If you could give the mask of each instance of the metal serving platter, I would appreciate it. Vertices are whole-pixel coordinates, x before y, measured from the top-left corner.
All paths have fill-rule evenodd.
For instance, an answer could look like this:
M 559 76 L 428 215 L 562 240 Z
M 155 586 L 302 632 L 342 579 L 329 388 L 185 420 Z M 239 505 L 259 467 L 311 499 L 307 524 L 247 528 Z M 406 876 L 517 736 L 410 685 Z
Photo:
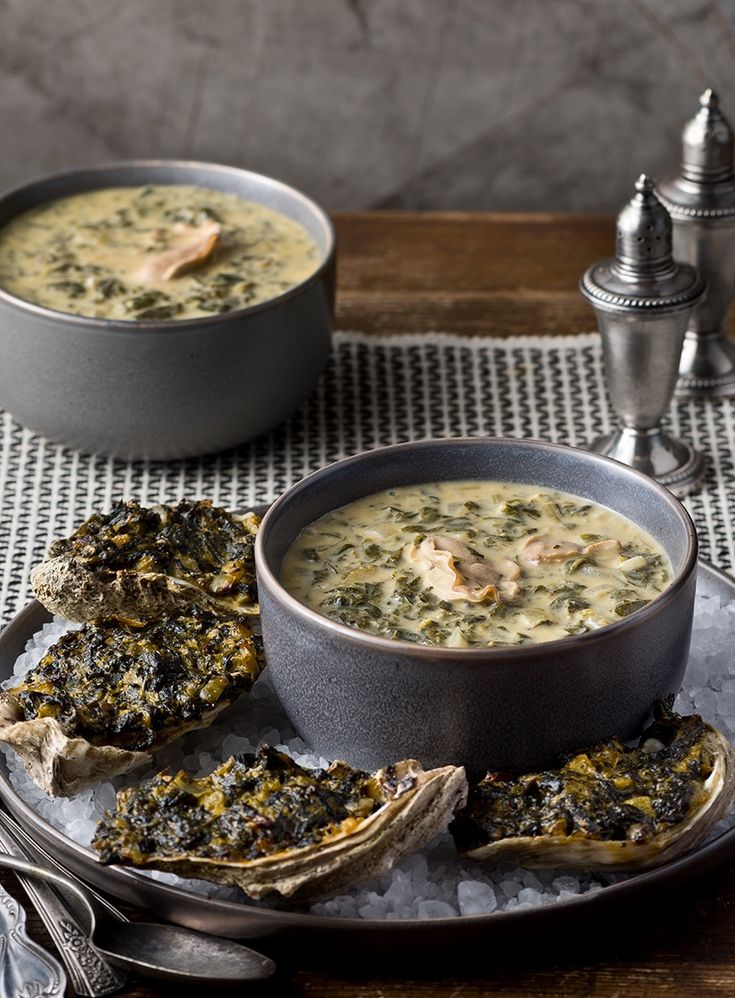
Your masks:
M 735 828 L 729 829 L 681 858 L 660 867 L 595 891 L 551 904 L 525 910 L 435 919 L 373 920 L 317 916 L 295 910 L 269 908 L 258 905 L 212 899 L 150 879 L 127 867 L 101 865 L 92 851 L 77 844 L 37 815 L 18 795 L 10 784 L 5 757 L 0 753 L 0 798 L 28 832 L 72 871 L 98 889 L 179 924 L 220 935 L 237 938 L 287 937 L 291 940 L 305 941 L 326 934 L 345 948 L 377 943 L 382 950 L 422 948 L 436 944 L 467 943 L 480 939 L 519 937 L 559 928 L 572 921 L 585 923 L 656 890 L 681 886 L 709 872 L 735 855 Z M 0 681 L 8 678 L 29 637 L 51 618 L 48 612 L 34 600 L 11 621 L 0 637 Z M 730 600 L 735 599 L 735 579 L 701 561 L 698 570 L 698 591 Z

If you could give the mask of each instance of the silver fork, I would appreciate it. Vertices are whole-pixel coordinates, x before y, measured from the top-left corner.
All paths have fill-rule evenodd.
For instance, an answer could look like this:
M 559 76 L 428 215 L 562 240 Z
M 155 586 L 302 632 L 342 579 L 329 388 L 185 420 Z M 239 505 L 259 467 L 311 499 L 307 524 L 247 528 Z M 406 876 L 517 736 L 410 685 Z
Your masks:
M 111 993 L 122 988 L 126 982 L 126 976 L 108 964 L 94 948 L 76 919 L 53 888 L 42 882 L 34 881 L 19 875 L 19 880 L 54 941 L 66 968 L 70 982 L 78 995 L 93 998 Z M 9 855 L 28 860 L 39 856 L 72 879 L 76 879 L 56 860 L 32 840 L 7 812 L 0 810 L 0 849 Z M 125 916 L 100 896 L 94 895 L 113 917 L 124 920 Z

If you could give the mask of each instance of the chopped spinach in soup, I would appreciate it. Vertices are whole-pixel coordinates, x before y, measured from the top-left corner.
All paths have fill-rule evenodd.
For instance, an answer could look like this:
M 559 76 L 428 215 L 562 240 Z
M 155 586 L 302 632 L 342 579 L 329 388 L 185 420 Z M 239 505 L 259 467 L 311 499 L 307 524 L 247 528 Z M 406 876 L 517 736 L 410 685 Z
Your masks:
M 47 203 L 18 215 L 0 230 L 0 286 L 25 300 L 75 315 L 128 320 L 155 320 L 184 319 L 241 309 L 275 297 L 310 276 L 319 263 L 317 246 L 301 225 L 279 213 L 230 193 L 185 185 L 160 185 L 141 187 L 119 187 L 85 192 Z
M 544 642 L 590 631 L 626 617 L 647 604 L 672 582 L 671 566 L 661 547 L 642 529 L 610 509 L 574 495 L 535 486 L 495 482 L 466 481 L 435 483 L 389 489 L 334 510 L 305 528 L 285 556 L 280 581 L 303 604 L 338 622 L 382 636 L 435 645 L 458 646 L 509 646 Z

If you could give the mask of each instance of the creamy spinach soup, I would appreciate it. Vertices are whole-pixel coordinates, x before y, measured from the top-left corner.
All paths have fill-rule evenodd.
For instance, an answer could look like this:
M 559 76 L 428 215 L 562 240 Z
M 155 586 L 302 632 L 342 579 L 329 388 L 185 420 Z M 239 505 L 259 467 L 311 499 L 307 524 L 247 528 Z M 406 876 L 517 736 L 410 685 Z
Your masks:
M 21 214 L 0 229 L 0 287 L 31 302 L 76 315 L 131 320 L 182 319 L 237 310 L 270 299 L 309 277 L 319 264 L 319 253 L 313 240 L 298 223 L 277 212 L 233 194 L 187 185 L 120 187 L 90 191 L 53 201 Z
M 496 482 L 463 481 L 400 487 L 377 493 L 326 514 L 303 530 L 284 558 L 281 580 L 287 590 L 309 607 L 341 623 L 385 637 L 445 646 L 510 646 L 554 640 L 593 630 L 625 617 L 644 606 L 670 584 L 673 574 L 666 554 L 645 531 L 610 509 L 570 494 L 540 487 Z

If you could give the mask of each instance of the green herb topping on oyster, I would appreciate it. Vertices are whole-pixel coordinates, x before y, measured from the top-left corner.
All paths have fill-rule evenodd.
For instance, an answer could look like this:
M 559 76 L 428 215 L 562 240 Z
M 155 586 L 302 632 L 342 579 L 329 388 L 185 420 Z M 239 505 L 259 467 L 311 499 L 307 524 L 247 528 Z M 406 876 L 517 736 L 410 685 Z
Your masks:
M 158 505 L 146 509 L 134 500 L 116 502 L 109 513 L 98 513 L 89 518 L 70 537 L 52 543 L 46 559 L 32 571 L 31 582 L 36 596 L 48 609 L 74 621 L 116 615 L 145 619 L 198 606 L 226 614 L 251 613 L 258 611 L 253 552 L 258 518 L 252 514 L 238 515 L 213 506 L 210 500 L 183 500 L 174 506 Z
M 492 772 L 470 790 L 468 805 L 458 813 L 451 827 L 459 853 L 469 858 L 571 869 L 635 869 L 661 864 L 693 848 L 735 803 L 735 756 L 730 743 L 698 715 L 681 717 L 661 707 L 653 724 L 643 734 L 635 747 L 626 748 L 617 738 L 570 757 L 557 769 L 516 776 Z
M 50 794 L 73 793 L 97 779 L 125 772 L 149 760 L 155 751 L 192 728 L 205 727 L 217 713 L 250 688 L 262 668 L 260 639 L 252 634 L 249 618 L 221 618 L 207 611 L 192 608 L 191 612 L 153 622 L 109 619 L 63 634 L 19 685 L 0 695 L 0 740 L 7 742 L 22 756 L 34 780 Z
M 207 776 L 196 778 L 186 773 L 161 773 L 137 787 L 119 791 L 115 811 L 107 812 L 99 824 L 93 845 L 103 862 L 133 864 L 238 886 L 257 899 L 275 892 L 287 897 L 309 896 L 339 890 L 387 871 L 400 857 L 427 844 L 447 824 L 455 808 L 467 799 L 464 769 L 451 766 L 426 772 L 411 759 L 371 774 L 353 769 L 344 762 L 334 762 L 325 770 L 306 770 L 286 755 L 266 746 L 255 756 L 229 759 Z

